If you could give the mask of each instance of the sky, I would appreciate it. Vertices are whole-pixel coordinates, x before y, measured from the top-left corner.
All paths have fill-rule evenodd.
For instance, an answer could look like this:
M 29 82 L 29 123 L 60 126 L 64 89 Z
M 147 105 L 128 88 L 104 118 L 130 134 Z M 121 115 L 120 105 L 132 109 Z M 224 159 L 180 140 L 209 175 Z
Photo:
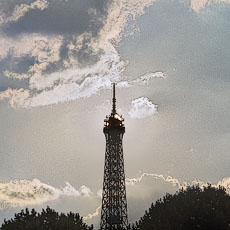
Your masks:
M 112 83 L 117 82 L 117 110 L 125 119 L 126 132 L 123 139 L 128 207 L 128 216 L 131 223 L 139 219 L 152 202 L 157 200 L 168 192 L 173 193 L 183 187 L 199 183 L 201 187 L 211 183 L 215 186 L 225 186 L 230 193 L 230 170 L 229 166 L 230 132 L 230 77 L 230 0 L 58 0 L 0 0 L 0 167 L 0 223 L 5 218 L 12 218 L 14 213 L 26 207 L 40 210 L 48 205 L 60 212 L 79 212 L 88 224 L 99 225 L 105 149 L 105 141 L 103 131 L 103 120 L 111 111 Z

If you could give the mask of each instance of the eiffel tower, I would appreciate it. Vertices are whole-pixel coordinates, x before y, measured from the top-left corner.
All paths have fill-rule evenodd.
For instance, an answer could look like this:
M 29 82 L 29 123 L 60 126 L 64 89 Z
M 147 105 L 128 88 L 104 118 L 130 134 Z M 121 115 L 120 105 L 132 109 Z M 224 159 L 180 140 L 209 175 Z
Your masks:
M 125 175 L 124 168 L 123 147 L 122 142 L 123 136 L 125 132 L 125 128 L 123 122 L 124 120 L 116 111 L 115 82 L 113 85 L 113 100 L 112 111 L 110 115 L 106 117 L 104 125 L 103 131 L 105 135 L 106 143 L 105 159 L 103 188 L 102 203 L 100 230 L 128 230 L 127 204 L 126 196 Z

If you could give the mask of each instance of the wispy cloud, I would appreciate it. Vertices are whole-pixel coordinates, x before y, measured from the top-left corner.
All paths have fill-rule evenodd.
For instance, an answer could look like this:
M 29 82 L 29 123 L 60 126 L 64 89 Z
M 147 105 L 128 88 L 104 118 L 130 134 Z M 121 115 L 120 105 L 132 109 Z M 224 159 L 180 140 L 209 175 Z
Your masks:
M 18 79 L 20 80 L 28 78 L 28 75 L 26 74 L 22 74 L 14 72 L 11 72 L 7 70 L 3 72 L 4 75 L 9 78 Z
M 26 4 L 20 4 L 15 6 L 12 12 L 13 13 L 5 14 L 5 13 L 0 11 L 0 25 L 3 24 L 9 23 L 10 22 L 14 22 L 18 20 L 24 16 L 25 14 L 31 10 L 37 9 L 42 10 L 43 10 L 48 7 L 49 4 L 47 0 L 37 0 L 28 5 Z
M 126 180 L 126 184 L 132 186 L 137 185 L 135 184 L 141 183 L 144 178 L 149 177 L 155 180 L 160 180 L 172 184 L 172 186 L 176 187 L 180 189 L 180 188 L 188 186 L 188 183 L 186 182 L 181 183 L 178 179 L 174 178 L 171 176 L 169 176 L 165 177 L 165 176 L 161 174 L 147 173 L 142 173 L 139 177 L 135 178 L 127 178 Z
M 144 178 L 151 178 L 154 180 L 158 180 L 166 182 L 179 189 L 185 189 L 190 186 L 197 185 L 199 185 L 202 189 L 210 185 L 213 187 L 217 188 L 220 187 L 220 186 L 225 188 L 228 194 L 229 193 L 230 195 L 230 177 L 223 178 L 223 179 L 214 184 L 210 182 L 206 182 L 198 179 L 196 179 L 190 182 L 184 181 L 181 182 L 180 180 L 174 177 L 170 176 L 165 176 L 161 174 L 147 173 L 142 173 L 141 175 L 135 178 L 127 178 L 126 181 L 127 186 L 133 186 L 142 182 Z
M 96 208 L 95 212 L 91 214 L 86 215 L 88 216 L 83 217 L 83 219 L 84 221 L 89 220 L 93 218 L 98 216 L 100 214 L 101 206 L 100 204 L 100 206 Z
M 137 79 L 132 82 L 135 84 L 139 83 L 140 84 L 145 85 L 149 84 L 149 82 L 153 79 L 157 78 L 160 79 L 165 79 L 167 78 L 165 73 L 161 71 L 156 71 L 158 72 L 150 72 L 143 75 Z

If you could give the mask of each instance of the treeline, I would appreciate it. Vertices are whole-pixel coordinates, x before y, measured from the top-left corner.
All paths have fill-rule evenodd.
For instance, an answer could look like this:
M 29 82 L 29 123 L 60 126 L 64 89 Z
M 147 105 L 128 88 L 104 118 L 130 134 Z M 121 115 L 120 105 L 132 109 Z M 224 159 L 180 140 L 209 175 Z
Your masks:
M 148 211 L 146 211 L 143 217 L 129 228 L 133 230 L 230 230 L 230 197 L 223 187 L 215 188 L 210 186 L 201 189 L 199 186 L 190 187 L 185 190 L 182 189 L 173 195 L 167 194 L 161 199 L 152 204 Z M 94 226 L 87 226 L 83 221 L 79 214 L 69 213 L 68 214 L 58 213 L 54 210 L 48 207 L 40 213 L 37 213 L 34 209 L 30 211 L 26 209 L 15 215 L 13 219 L 7 221 L 5 220 L 1 228 L 3 230 L 92 230 Z
M 189 188 L 185 190 L 181 190 L 173 195 L 168 194 L 154 204 L 152 204 L 148 211 L 146 211 L 144 216 L 137 222 L 132 226 L 132 230 L 230 230 L 230 197 L 226 191 L 223 187 L 214 188 L 210 185 L 202 190 L 199 186 L 194 186 Z
M 79 214 L 75 214 L 71 212 L 67 214 L 62 213 L 60 214 L 54 210 L 48 207 L 45 209 L 43 209 L 41 213 L 37 213 L 33 208 L 30 212 L 28 209 L 24 210 L 17 214 L 16 213 L 14 218 L 8 221 L 4 220 L 4 222 L 2 225 L 1 230 L 93 230 L 93 226 L 88 226 L 84 223 L 82 218 Z

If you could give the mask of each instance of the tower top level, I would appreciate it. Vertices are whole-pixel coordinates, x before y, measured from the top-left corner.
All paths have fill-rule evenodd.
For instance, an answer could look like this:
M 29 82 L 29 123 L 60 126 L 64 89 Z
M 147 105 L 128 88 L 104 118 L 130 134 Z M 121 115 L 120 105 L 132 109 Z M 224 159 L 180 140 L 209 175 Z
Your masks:
M 112 106 L 112 110 L 111 115 L 105 117 L 107 118 L 103 121 L 105 122 L 104 127 L 104 132 L 107 132 L 115 129 L 118 130 L 118 129 L 123 132 L 125 131 L 125 128 L 123 122 L 124 120 L 122 116 L 117 113 L 116 108 L 116 94 L 115 83 L 113 83 L 113 91 Z

